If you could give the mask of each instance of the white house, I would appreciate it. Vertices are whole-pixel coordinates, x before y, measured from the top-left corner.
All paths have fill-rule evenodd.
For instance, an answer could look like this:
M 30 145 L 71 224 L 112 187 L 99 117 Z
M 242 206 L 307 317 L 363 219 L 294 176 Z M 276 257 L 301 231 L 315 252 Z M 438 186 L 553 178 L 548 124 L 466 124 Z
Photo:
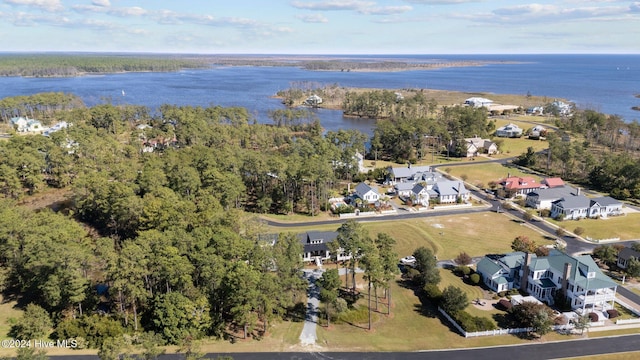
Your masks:
M 45 130 L 44 129 L 43 135 L 45 136 L 49 136 L 53 133 L 60 131 L 60 130 L 68 128 L 70 124 L 64 121 L 57 123 Z
M 466 157 L 472 157 L 476 156 L 481 153 L 490 155 L 497 154 L 498 150 L 497 144 L 492 141 L 488 139 L 483 139 L 477 136 L 472 138 L 464 138 L 466 149 Z
M 496 136 L 501 137 L 507 137 L 511 138 L 520 137 L 522 136 L 523 130 L 519 127 L 512 123 L 510 123 L 506 125 L 501 127 L 496 130 Z
M 375 203 L 379 201 L 380 195 L 377 189 L 373 188 L 365 183 L 363 182 L 357 185 L 355 189 L 355 195 L 363 201 L 363 203 Z
M 561 187 L 547 188 L 534 190 L 526 194 L 526 205 L 535 209 L 551 209 L 553 202 L 565 198 L 577 195 L 580 191 L 569 186 L 563 186 Z
M 15 117 L 10 119 L 11 125 L 15 128 L 17 132 L 26 133 L 24 132 L 32 133 L 36 133 L 41 132 L 45 130 L 42 125 L 40 121 L 34 119 L 30 119 L 27 117 Z
M 313 106 L 316 106 L 322 103 L 323 102 L 322 98 L 315 94 L 314 94 L 310 96 L 305 100 L 305 104 Z
M 462 181 L 453 181 L 448 180 L 444 181 L 439 181 L 434 185 L 433 189 L 437 194 L 437 198 L 440 203 L 454 203 L 460 201 L 465 202 L 469 200 L 470 196 L 470 192 L 466 188 Z
M 316 261 L 316 259 L 323 261 L 331 259 L 331 253 L 329 249 L 329 244 L 337 239 L 338 233 L 334 231 L 323 232 L 317 231 L 311 231 L 297 235 L 303 245 L 303 261 Z M 350 254 L 345 254 L 339 247 L 337 257 L 338 262 L 348 260 L 352 257 Z
M 464 104 L 475 107 L 476 108 L 484 107 L 488 107 L 493 104 L 493 101 L 485 98 L 477 97 L 473 97 L 465 100 Z
M 531 128 L 529 132 L 528 133 L 528 138 L 534 140 L 542 138 L 540 137 L 545 137 L 547 134 L 547 129 L 541 125 L 536 125 L 535 127 Z
M 387 183 L 394 184 L 401 182 L 406 182 L 412 180 L 416 174 L 420 173 L 431 172 L 431 166 L 413 166 L 409 163 L 407 167 L 388 167 L 387 169 L 389 174 L 387 179 Z
M 562 293 L 568 301 L 572 309 L 586 311 L 605 310 L 613 308 L 617 288 L 617 284 L 603 273 L 589 255 L 574 257 L 556 250 L 551 250 L 549 256 L 538 257 L 534 254 L 527 254 L 520 252 L 511 253 L 503 256 L 487 256 L 478 263 L 477 269 L 484 283 L 493 290 L 499 292 L 517 288 L 523 290 L 540 301 L 552 305 L 558 292 Z
M 567 196 L 555 201 L 551 202 L 551 217 L 561 217 L 565 220 L 588 218 L 606 218 L 610 216 L 617 216 L 622 214 L 622 208 L 623 204 L 617 200 L 610 197 L 588 198 L 578 193 L 576 196 Z

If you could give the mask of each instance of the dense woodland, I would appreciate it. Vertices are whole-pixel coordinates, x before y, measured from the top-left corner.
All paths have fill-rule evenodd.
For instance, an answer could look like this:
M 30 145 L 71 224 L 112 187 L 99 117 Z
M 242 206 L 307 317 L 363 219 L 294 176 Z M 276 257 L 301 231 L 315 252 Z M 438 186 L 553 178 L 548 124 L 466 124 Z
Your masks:
M 209 65 L 200 59 L 180 57 L 170 58 L 166 56 L 120 55 L 86 55 L 77 56 L 50 54 L 2 54 L 0 58 L 0 76 L 49 77 L 69 77 L 92 73 L 105 73 L 150 71 L 157 72 L 176 71 L 187 68 L 201 68 Z
M 5 298 L 16 298 L 22 305 L 33 304 L 25 316 L 50 320 L 38 329 L 54 327 L 53 337 L 82 339 L 86 347 L 102 347 L 109 338 L 145 331 L 158 343 L 175 343 L 205 336 L 263 336 L 270 322 L 298 318 L 304 313 L 305 285 L 300 276 L 302 246 L 295 234 L 281 234 L 274 247 L 264 241 L 265 227 L 252 213 L 303 213 L 312 216 L 326 208 L 328 198 L 342 192 L 344 182 L 358 177 L 354 154 L 364 150 L 367 137 L 353 129 L 326 133 L 309 112 L 288 109 L 272 113 L 273 124 L 257 124 L 245 108 L 197 107 L 165 105 L 155 111 L 141 106 L 103 104 L 88 108 L 73 94 L 48 93 L 0 100 L 3 126 L 7 130 L 10 116 L 27 116 L 40 119 L 47 124 L 65 120 L 73 126 L 47 136 L 18 134 L 0 142 L 0 243 L 0 281 Z M 621 197 L 639 197 L 638 127 L 599 113 L 583 112 L 570 119 L 559 119 L 557 124 L 585 138 L 577 143 L 550 138 L 549 172 L 581 179 Z M 462 137 L 491 135 L 495 126 L 484 111 L 466 107 L 430 108 L 428 100 L 417 98 L 403 111 L 395 110 L 378 123 L 371 141 L 370 157 L 401 162 L 417 161 L 431 152 L 443 152 L 445 143 Z M 394 240 L 384 236 L 370 237 L 355 222 L 340 229 L 339 245 L 363 255 L 346 265 L 367 268 L 366 280 L 376 288 L 384 288 L 393 275 L 389 254 Z M 47 189 L 71 194 L 52 209 L 45 208 L 31 212 L 17 203 Z M 520 156 L 532 166 L 543 164 L 537 154 Z M 370 102 L 386 96 L 372 91 Z M 16 327 L 13 335 L 24 335 L 27 329 Z M 591 151 L 593 145 L 600 146 L 602 154 Z M 380 171 L 371 178 L 385 176 Z

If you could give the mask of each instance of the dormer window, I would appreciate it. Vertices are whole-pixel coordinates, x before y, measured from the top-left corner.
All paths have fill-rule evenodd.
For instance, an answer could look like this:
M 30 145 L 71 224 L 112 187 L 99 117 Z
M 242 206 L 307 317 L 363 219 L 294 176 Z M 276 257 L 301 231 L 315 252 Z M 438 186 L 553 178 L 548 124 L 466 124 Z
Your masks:
M 594 278 L 596 277 L 596 273 L 594 272 L 588 272 L 587 274 L 587 278 L 590 279 Z

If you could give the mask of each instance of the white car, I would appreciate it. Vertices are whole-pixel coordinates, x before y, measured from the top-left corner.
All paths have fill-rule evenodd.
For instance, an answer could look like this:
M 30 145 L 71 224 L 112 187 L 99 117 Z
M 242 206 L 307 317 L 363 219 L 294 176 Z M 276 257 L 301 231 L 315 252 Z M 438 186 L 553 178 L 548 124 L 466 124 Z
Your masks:
M 400 263 L 403 265 L 408 266 L 415 267 L 416 263 L 416 260 L 414 256 L 408 256 L 401 259 L 400 258 Z

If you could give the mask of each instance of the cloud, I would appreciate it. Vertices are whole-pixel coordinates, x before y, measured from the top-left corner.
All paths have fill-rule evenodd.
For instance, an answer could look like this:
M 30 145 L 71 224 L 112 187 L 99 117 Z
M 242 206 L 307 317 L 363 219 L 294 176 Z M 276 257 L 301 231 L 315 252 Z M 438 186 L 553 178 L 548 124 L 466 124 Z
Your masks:
M 414 4 L 433 5 L 441 5 L 462 4 L 467 3 L 480 2 L 484 0 L 403 0 L 406 2 Z
M 630 11 L 634 13 L 637 12 L 639 12 L 640 14 L 640 2 L 634 2 L 634 3 L 630 5 Z
M 312 14 L 308 15 L 298 15 L 295 17 L 306 23 L 328 23 L 329 21 L 324 15 L 320 14 Z
M 81 13 L 100 13 L 107 14 L 112 16 L 121 17 L 132 17 L 141 16 L 145 15 L 149 13 L 147 10 L 140 7 L 122 7 L 118 8 L 114 7 L 108 7 L 92 5 L 75 5 L 71 8 L 75 11 Z
M 603 20 L 607 21 L 618 18 L 627 16 L 634 11 L 632 7 L 618 6 L 600 6 L 578 7 L 565 7 L 556 5 L 531 3 L 533 4 L 528 4 L 512 6 L 496 9 L 489 13 L 461 14 L 454 15 L 454 17 L 479 22 L 489 22 L 495 24 L 519 24 L 549 22 L 561 22 L 587 20 Z
M 59 11 L 63 9 L 63 5 L 61 4 L 60 0 L 4 0 L 4 2 L 11 5 L 33 7 L 41 9 L 47 11 L 52 12 Z
M 366 15 L 392 15 L 404 13 L 412 10 L 412 6 L 377 6 L 375 2 L 355 0 L 347 1 L 341 1 L 329 0 L 331 1 L 310 2 L 294 1 L 290 4 L 296 8 L 305 10 L 318 11 L 352 11 Z
M 384 7 L 376 7 L 365 9 L 358 10 L 358 12 L 365 14 L 378 15 L 393 15 L 400 14 L 411 11 L 413 8 L 410 6 L 388 6 Z
M 92 3 L 93 5 L 103 7 L 110 7 L 111 5 L 110 0 L 93 0 Z
M 329 0 L 331 1 L 309 2 L 295 1 L 291 2 L 292 6 L 299 9 L 309 10 L 330 11 L 357 11 L 368 7 L 372 7 L 376 5 L 376 3 L 367 1 L 351 0 L 342 1 L 340 0 Z

